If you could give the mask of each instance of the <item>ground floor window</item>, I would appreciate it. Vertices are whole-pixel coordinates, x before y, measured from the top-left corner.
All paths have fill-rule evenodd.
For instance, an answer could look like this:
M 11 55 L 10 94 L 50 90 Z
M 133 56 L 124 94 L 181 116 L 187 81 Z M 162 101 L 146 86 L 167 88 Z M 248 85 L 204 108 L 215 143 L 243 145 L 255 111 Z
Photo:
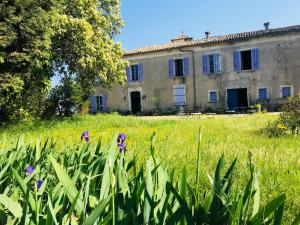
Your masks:
M 289 86 L 285 86 L 281 87 L 281 90 L 282 98 L 287 98 L 291 96 L 291 87 Z
M 186 94 L 185 85 L 174 85 L 173 88 L 173 92 L 174 104 L 177 105 L 186 105 Z
M 259 99 L 264 100 L 264 99 L 268 99 L 268 95 L 267 88 L 260 88 L 258 91 L 258 95 Z
M 94 96 L 91 96 L 91 100 L 90 105 L 91 106 L 90 111 L 93 113 L 102 112 L 106 112 L 106 95 L 98 95 Z
M 103 110 L 103 96 L 96 96 L 96 111 L 98 112 L 102 112 Z
M 216 103 L 218 100 L 218 98 L 217 91 L 209 91 L 208 96 L 208 101 L 212 103 Z

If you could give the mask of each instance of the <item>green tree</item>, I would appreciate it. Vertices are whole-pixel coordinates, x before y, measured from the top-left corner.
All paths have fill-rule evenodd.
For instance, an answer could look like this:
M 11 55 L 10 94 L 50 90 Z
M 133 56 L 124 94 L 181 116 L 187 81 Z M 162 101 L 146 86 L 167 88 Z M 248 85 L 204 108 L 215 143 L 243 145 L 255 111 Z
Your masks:
M 46 109 L 44 115 L 44 116 L 49 117 L 53 116 L 57 114 L 60 116 L 68 116 L 72 115 L 81 109 L 81 107 L 83 103 L 84 95 L 82 90 L 80 86 L 70 77 L 66 77 L 61 80 L 60 84 L 53 88 L 49 93 L 46 103 Z
M 0 120 L 7 120 L 29 114 L 39 116 L 45 107 L 45 99 L 50 87 L 50 79 L 57 72 L 63 77 L 73 77 L 75 81 L 84 92 L 85 99 L 92 93 L 95 79 L 100 78 L 102 86 L 109 88 L 114 83 L 123 83 L 125 79 L 125 69 L 126 63 L 123 59 L 123 51 L 120 44 L 114 42 L 114 36 L 118 34 L 123 24 L 120 15 L 120 0 L 11 0 L 5 0 L 0 3 L 0 76 L 3 81 L 0 85 Z

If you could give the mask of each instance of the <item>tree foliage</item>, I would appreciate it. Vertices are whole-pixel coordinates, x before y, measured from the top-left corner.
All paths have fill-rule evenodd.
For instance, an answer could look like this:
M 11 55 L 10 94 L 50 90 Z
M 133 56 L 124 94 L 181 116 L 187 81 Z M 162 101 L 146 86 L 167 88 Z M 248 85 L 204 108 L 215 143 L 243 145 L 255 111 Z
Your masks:
M 45 106 L 45 99 L 50 87 L 50 80 L 56 73 L 63 77 L 73 77 L 79 88 L 84 91 L 84 96 L 86 99 L 93 90 L 94 79 L 100 78 L 102 86 L 109 87 L 114 83 L 122 83 L 125 79 L 125 70 L 126 63 L 123 59 L 123 51 L 119 43 L 114 43 L 114 36 L 118 34 L 123 24 L 120 15 L 120 0 L 11 0 L 3 0 L 0 4 L 0 104 L 0 120 L 7 120 L 20 117 L 20 109 L 32 115 L 40 115 Z
M 83 103 L 84 95 L 82 90 L 78 84 L 70 77 L 66 77 L 64 78 L 63 78 L 59 85 L 55 86 L 57 87 L 52 88 L 48 96 L 46 104 L 46 109 L 44 113 L 44 116 L 49 117 L 56 115 L 63 116 L 69 116 L 80 110 Z

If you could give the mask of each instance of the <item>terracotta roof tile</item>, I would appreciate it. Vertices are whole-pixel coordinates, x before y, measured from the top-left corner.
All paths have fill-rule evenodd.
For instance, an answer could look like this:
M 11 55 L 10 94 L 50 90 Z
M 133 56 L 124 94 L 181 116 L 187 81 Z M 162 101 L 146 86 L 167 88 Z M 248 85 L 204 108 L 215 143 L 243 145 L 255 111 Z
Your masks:
M 291 26 L 272 29 L 267 30 L 269 31 L 262 30 L 232 34 L 225 35 L 219 36 L 212 36 L 208 38 L 201 39 L 195 40 L 190 40 L 183 42 L 172 42 L 165 44 L 156 45 L 139 48 L 131 50 L 125 52 L 125 56 L 128 56 L 141 54 L 161 51 L 168 50 L 176 49 L 184 47 L 201 46 L 205 46 L 216 45 L 220 43 L 227 42 L 233 42 L 247 40 L 254 38 L 259 38 L 267 36 L 275 36 L 288 33 L 296 32 L 300 32 L 300 25 L 294 25 L 296 26 Z

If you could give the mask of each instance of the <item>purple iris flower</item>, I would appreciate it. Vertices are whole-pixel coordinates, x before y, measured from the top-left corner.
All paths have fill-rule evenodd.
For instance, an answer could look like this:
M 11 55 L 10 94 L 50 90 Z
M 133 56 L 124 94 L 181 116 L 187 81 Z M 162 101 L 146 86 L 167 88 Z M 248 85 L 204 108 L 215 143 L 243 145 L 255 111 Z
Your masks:
M 89 136 L 88 131 L 84 131 L 81 135 L 81 141 L 84 139 L 87 143 L 89 140 Z
M 126 138 L 126 135 L 124 133 L 120 133 L 122 134 L 119 134 L 118 139 L 118 143 L 124 142 Z
M 120 150 L 120 154 L 121 153 L 126 151 L 126 147 L 125 143 L 126 135 L 124 133 L 120 133 L 122 134 L 119 134 L 117 141 L 119 150 Z
M 118 147 L 120 151 L 120 153 L 121 153 L 126 151 L 126 147 L 125 143 L 120 143 L 119 145 L 118 143 Z
M 34 167 L 29 165 L 26 169 L 26 176 L 30 175 L 34 170 Z
M 42 186 L 43 182 L 43 181 L 44 180 L 41 179 L 37 180 L 36 184 L 38 189 Z

